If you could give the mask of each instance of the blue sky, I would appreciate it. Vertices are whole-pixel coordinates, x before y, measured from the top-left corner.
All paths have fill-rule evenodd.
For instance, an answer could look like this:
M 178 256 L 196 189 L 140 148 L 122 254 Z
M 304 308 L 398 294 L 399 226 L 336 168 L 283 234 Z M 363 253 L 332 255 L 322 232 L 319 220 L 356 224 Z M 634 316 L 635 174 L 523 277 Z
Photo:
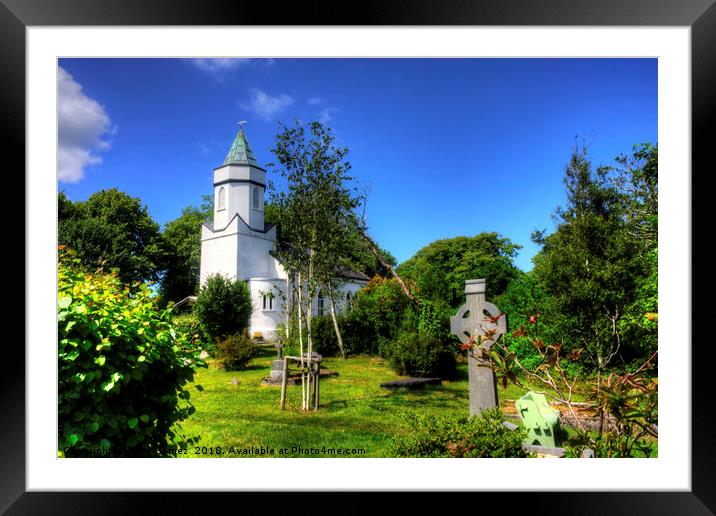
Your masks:
M 212 170 L 224 160 L 241 119 L 248 122 L 244 130 L 261 166 L 274 159 L 271 150 L 279 122 L 322 120 L 334 129 L 340 145 L 347 146 L 356 182 L 370 185 L 367 211 L 370 234 L 402 262 L 436 239 L 494 231 L 522 246 L 515 265 L 527 271 L 538 248 L 528 239 L 533 229 L 553 229 L 551 214 L 564 200 L 563 171 L 576 137 L 587 142 L 594 165 L 612 163 L 616 155 L 629 152 L 634 143 L 657 141 L 657 59 L 203 59 L 61 59 L 59 74 L 59 187 L 73 200 L 83 200 L 100 189 L 115 187 L 142 200 L 155 220 L 162 224 L 179 216 L 183 206 L 199 205 L 202 195 L 212 193 Z

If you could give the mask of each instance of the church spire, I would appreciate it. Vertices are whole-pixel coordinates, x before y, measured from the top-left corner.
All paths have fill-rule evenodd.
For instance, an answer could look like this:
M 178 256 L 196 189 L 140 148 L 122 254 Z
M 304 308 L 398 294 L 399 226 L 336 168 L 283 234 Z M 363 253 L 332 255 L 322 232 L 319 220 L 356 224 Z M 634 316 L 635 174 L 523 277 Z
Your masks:
M 257 167 L 259 166 L 257 161 L 250 147 L 243 128 L 243 123 L 239 123 L 240 128 L 224 161 L 222 166 L 229 165 L 251 165 Z

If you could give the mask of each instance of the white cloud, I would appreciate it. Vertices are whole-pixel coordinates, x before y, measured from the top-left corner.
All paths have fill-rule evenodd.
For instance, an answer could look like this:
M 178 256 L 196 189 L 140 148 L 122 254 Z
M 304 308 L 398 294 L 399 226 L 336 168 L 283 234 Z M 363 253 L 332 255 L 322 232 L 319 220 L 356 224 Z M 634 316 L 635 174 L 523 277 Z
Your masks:
M 190 60 L 198 69 L 213 75 L 221 75 L 227 72 L 233 71 L 243 65 L 249 64 L 251 60 L 247 58 L 199 58 Z
M 325 124 L 333 120 L 333 114 L 340 110 L 334 107 L 326 107 L 319 112 L 319 121 L 324 124 Z
M 294 103 L 294 100 L 289 96 L 285 94 L 281 94 L 277 96 L 271 96 L 260 90 L 253 88 L 250 92 L 250 98 L 249 102 L 241 103 L 240 105 L 242 109 L 252 112 L 265 120 L 269 120 L 275 115 L 281 112 Z
M 319 96 L 317 97 L 312 97 L 307 100 L 307 104 L 310 105 L 321 105 L 325 103 L 325 99 Z
M 236 70 L 243 66 L 249 65 L 254 66 L 271 67 L 274 63 L 274 59 L 270 58 L 195 58 L 189 60 L 195 67 L 221 81 L 231 72 Z
M 105 151 L 110 148 L 109 140 L 102 138 L 115 133 L 111 125 L 111 121 L 103 106 L 83 93 L 81 85 L 63 68 L 59 66 L 58 71 L 58 177 L 60 181 L 72 183 L 79 182 L 84 176 L 86 166 L 101 163 L 102 159 L 95 152 Z

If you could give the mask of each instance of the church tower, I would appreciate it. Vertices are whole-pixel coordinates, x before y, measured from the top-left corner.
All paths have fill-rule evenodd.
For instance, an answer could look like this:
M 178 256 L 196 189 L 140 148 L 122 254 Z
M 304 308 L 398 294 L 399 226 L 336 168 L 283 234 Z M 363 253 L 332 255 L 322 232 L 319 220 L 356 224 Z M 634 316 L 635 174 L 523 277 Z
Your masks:
M 264 197 L 266 185 L 266 171 L 260 167 L 250 147 L 242 126 L 238 132 L 222 165 L 214 169 L 214 228 L 225 228 L 237 213 L 250 229 L 264 232 Z
M 266 337 L 274 335 L 277 324 L 284 322 L 282 299 L 287 289 L 287 276 L 284 269 L 272 253 L 276 243 L 276 227 L 272 224 L 266 224 L 264 218 L 264 202 L 266 179 L 266 171 L 260 167 L 250 147 L 244 129 L 240 128 L 233 141 L 223 164 L 213 170 L 214 196 L 213 221 L 205 221 L 201 229 L 200 284 L 204 285 L 209 277 L 217 274 L 231 280 L 245 281 L 251 294 L 253 309 L 250 321 L 251 333 L 257 332 Z
M 228 279 L 246 282 L 251 295 L 253 308 L 249 324 L 252 337 L 257 334 L 267 339 L 275 338 L 277 325 L 289 323 L 286 302 L 290 294 L 288 274 L 273 254 L 277 238 L 277 227 L 273 224 L 266 224 L 264 218 L 264 200 L 266 180 L 266 171 L 260 167 L 250 147 L 242 126 L 235 137 L 223 164 L 213 169 L 214 202 L 213 221 L 205 221 L 201 228 L 200 284 L 204 286 L 211 275 L 220 275 Z M 351 298 L 370 278 L 352 273 L 347 279 L 343 288 Z M 313 312 L 320 314 L 323 310 L 322 296 L 318 296 L 314 301 Z

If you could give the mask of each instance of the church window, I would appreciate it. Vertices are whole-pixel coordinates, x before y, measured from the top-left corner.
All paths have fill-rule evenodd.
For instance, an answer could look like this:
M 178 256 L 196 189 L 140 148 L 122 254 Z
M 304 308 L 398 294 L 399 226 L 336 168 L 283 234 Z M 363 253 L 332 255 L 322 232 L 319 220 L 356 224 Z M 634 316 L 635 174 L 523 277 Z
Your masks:
M 347 310 L 350 310 L 352 308 L 353 304 L 353 298 L 351 293 L 349 290 L 346 295 L 346 306 Z
M 226 209 L 225 208 L 225 189 L 223 186 L 219 188 L 218 195 L 218 210 Z
M 255 209 L 260 209 L 259 202 L 259 191 L 258 187 L 254 187 L 253 189 L 252 200 L 252 207 Z
M 324 294 L 322 290 L 321 290 L 318 295 L 317 302 L 317 312 L 318 316 L 323 316 L 325 308 L 324 307 L 325 303 L 324 302 Z
M 262 299 L 263 307 L 263 311 L 274 311 L 274 297 L 273 295 L 269 293 L 270 294 L 263 294 Z

